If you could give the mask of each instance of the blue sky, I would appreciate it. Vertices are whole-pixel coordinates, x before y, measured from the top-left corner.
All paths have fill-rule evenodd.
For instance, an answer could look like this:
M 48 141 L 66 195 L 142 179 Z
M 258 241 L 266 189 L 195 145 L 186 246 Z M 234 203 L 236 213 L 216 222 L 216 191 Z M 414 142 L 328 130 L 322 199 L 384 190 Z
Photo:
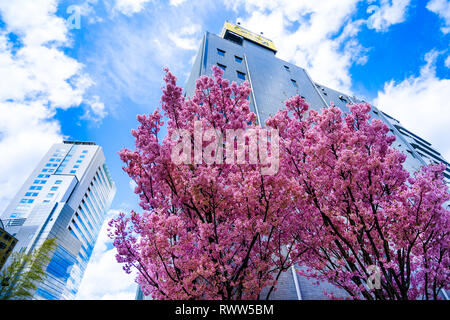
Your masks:
M 145 0 L 0 0 L 0 143 L 0 210 L 3 210 L 49 147 L 63 138 L 94 141 L 103 148 L 112 175 L 117 185 L 117 193 L 109 214 L 138 209 L 130 180 L 122 170 L 118 152 L 123 147 L 133 148 L 133 140 L 129 130 L 137 126 L 136 114 L 151 113 L 159 104 L 164 66 L 168 66 L 177 76 L 181 85 L 185 83 L 204 31 L 219 34 L 225 20 L 236 22 L 273 40 L 278 49 L 277 56 L 307 69 L 315 81 L 365 99 L 398 119 L 408 128 L 431 142 L 449 161 L 450 157 L 450 49 L 450 2 L 446 0 L 389 0 L 367 1 L 350 0 L 206 1 L 173 0 L 169 1 Z M 78 295 L 79 299 L 125 299 L 134 297 L 133 277 L 125 274 L 114 260 L 114 253 L 103 229 Z M 74 12 L 80 12 L 79 28 L 71 28 L 67 22 Z

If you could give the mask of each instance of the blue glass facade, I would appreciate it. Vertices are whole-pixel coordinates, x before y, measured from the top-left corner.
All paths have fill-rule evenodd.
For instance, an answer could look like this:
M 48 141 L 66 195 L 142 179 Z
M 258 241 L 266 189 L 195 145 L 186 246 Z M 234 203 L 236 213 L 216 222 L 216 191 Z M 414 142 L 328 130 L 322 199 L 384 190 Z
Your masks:
M 57 238 L 57 246 L 46 269 L 46 279 L 39 283 L 32 299 L 74 299 L 96 242 L 101 227 L 105 219 L 107 211 L 115 194 L 115 185 L 107 170 L 103 153 L 100 147 L 90 142 L 71 142 L 67 141 L 61 144 L 56 144 L 50 149 L 1 217 L 8 222 L 10 232 L 17 234 L 18 241 L 17 250 L 25 250 L 30 251 L 40 246 L 46 239 Z M 54 173 L 47 171 L 56 163 Z

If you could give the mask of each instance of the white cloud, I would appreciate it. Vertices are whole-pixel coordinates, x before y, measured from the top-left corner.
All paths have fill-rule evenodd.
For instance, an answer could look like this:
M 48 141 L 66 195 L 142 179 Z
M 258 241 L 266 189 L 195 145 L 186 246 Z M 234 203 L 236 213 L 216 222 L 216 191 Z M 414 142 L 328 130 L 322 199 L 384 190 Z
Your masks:
M 178 6 L 185 2 L 187 0 L 170 0 L 170 5 L 174 6 Z
M 0 11 L 2 18 L 7 24 L 8 30 L 21 33 L 22 39 L 26 45 L 33 46 L 39 46 L 50 41 L 55 41 L 62 43 L 67 42 L 67 34 L 64 20 L 55 16 L 57 5 L 57 1 L 53 0 L 29 1 L 25 0 L 17 0 L 13 1 L 0 1 Z
M 314 80 L 322 84 L 351 93 L 352 81 L 349 69 L 353 64 L 364 64 L 368 58 L 366 54 L 369 50 L 362 47 L 357 38 L 359 32 L 364 24 L 368 23 L 377 31 L 385 31 L 391 25 L 403 22 L 406 18 L 410 0 L 383 0 L 379 2 L 355 0 L 318 0 L 314 1 L 306 0 L 293 1 L 289 0 L 240 0 L 231 2 L 225 2 L 226 6 L 238 12 L 240 8 L 244 8 L 246 13 L 239 20 L 242 26 L 255 32 L 263 32 L 265 36 L 273 40 L 278 50 L 277 56 L 282 59 L 287 60 L 306 69 Z M 367 20 L 355 18 L 358 12 L 358 6 L 366 6 L 370 15 Z
M 399 120 L 408 129 L 413 131 L 433 144 L 436 149 L 441 152 L 446 159 L 450 161 L 450 146 L 447 139 L 450 135 L 450 101 L 447 96 L 450 91 L 450 79 L 440 79 L 436 77 L 436 60 L 439 54 L 437 51 L 431 51 L 425 55 L 426 64 L 422 67 L 418 76 L 406 78 L 398 84 L 392 80 L 386 83 L 383 90 L 379 92 L 374 104 Z
M 177 47 L 187 50 L 197 50 L 199 45 L 200 40 L 199 36 L 201 28 L 199 24 L 190 24 L 192 25 L 182 27 L 182 28 L 173 32 L 169 32 L 168 35 L 169 39 L 173 41 Z
M 444 20 L 444 25 L 441 29 L 441 31 L 445 34 L 449 33 L 450 31 L 450 1 L 446 0 L 432 0 L 430 1 L 429 1 L 426 7 L 429 10 L 437 14 L 440 18 Z
M 114 9 L 121 12 L 122 13 L 129 16 L 135 13 L 137 13 L 143 10 L 145 6 L 146 3 L 152 1 L 150 0 L 116 0 L 115 3 Z
M 122 269 L 122 265 L 117 262 L 115 256 L 117 252 L 113 246 L 111 249 L 112 241 L 107 235 L 108 221 L 119 213 L 119 210 L 110 209 L 108 213 L 108 217 L 101 229 L 89 263 L 86 269 L 76 297 L 77 300 L 127 300 L 134 299 L 136 293 L 137 285 L 134 281 L 135 277 L 134 273 L 128 274 Z
M 37 164 L 40 159 L 48 150 L 52 144 L 61 140 L 61 135 L 59 123 L 48 119 L 52 116 L 42 103 L 39 102 L 27 104 L 8 102 L 0 102 L 0 155 L 0 195 L 0 215 Z
M 53 118 L 57 109 L 65 109 L 77 106 L 83 102 L 85 90 L 94 83 L 83 71 L 83 65 L 74 59 L 64 54 L 62 48 L 71 45 L 65 20 L 56 16 L 57 0 L 27 1 L 28 0 L 0 1 L 0 16 L 5 25 L 0 32 L 0 73 L 2 77 L 0 85 L 0 157 L 0 213 L 3 210 L 41 158 L 52 144 L 62 139 L 59 123 Z
M 367 12 L 373 14 L 368 18 L 367 25 L 369 28 L 384 32 L 388 30 L 391 25 L 403 22 L 406 18 L 407 12 L 408 7 L 410 3 L 410 0 L 380 0 L 380 6 L 376 5 L 372 5 L 367 8 Z
M 105 117 L 108 113 L 103 102 L 101 102 L 99 96 L 95 95 L 89 100 L 86 101 L 90 104 L 90 108 L 86 110 L 84 115 L 82 117 L 83 119 L 87 119 L 92 121 L 94 122 L 98 122 Z
M 357 10 L 357 4 L 360 0 L 347 0 L 337 1 L 333 0 L 311 1 L 307 0 L 299 1 L 284 0 L 276 1 L 252 1 L 239 1 L 227 5 L 236 11 L 240 6 L 244 6 L 248 16 L 239 19 L 242 26 L 255 32 L 263 32 L 265 36 L 273 40 L 278 50 L 277 56 L 282 59 L 290 61 L 306 69 L 314 80 L 328 86 L 350 92 L 351 85 L 351 77 L 349 71 L 350 66 L 354 63 L 365 63 L 365 49 L 357 42 L 356 37 L 364 20 L 352 20 Z
M 450 55 L 448 56 L 447 57 L 444 63 L 446 64 L 444 65 L 448 68 L 450 68 Z
M 91 24 L 104 21 L 103 17 L 99 16 L 96 12 L 94 7 L 98 4 L 98 0 L 83 0 L 85 1 L 80 4 L 76 5 L 71 5 L 76 7 L 80 14 L 85 19 L 82 19 L 84 24 L 85 20 L 86 21 L 90 24 Z M 70 9 L 70 6 L 66 8 L 66 11 L 69 7 Z M 82 24 L 80 28 L 83 28 Z
M 145 112 L 149 112 L 147 104 L 159 91 L 164 73 L 162 69 L 167 66 L 175 73 L 179 75 L 190 68 L 186 62 L 193 52 L 199 48 L 201 37 L 204 31 L 199 20 L 191 20 L 192 15 L 185 12 L 194 9 L 192 5 L 187 8 L 166 6 L 157 14 L 145 9 L 136 20 L 139 27 L 134 23 L 130 23 L 130 19 L 121 15 L 115 17 L 113 21 L 108 21 L 96 28 L 95 33 L 96 42 L 91 42 L 85 61 L 91 76 L 98 84 L 96 88 L 106 105 L 109 111 L 122 104 L 124 96 L 139 105 L 145 105 Z
M 160 47 L 155 44 L 155 30 L 150 25 L 137 29 L 119 17 L 115 17 L 117 22 L 110 26 L 102 26 L 98 29 L 95 42 L 89 50 L 89 55 L 86 59 L 86 63 L 91 75 L 98 84 L 97 91 L 102 96 L 106 97 L 109 110 L 114 109 L 120 103 L 123 95 L 136 103 L 145 103 L 151 93 L 149 88 L 153 87 L 158 88 L 162 77 L 162 67 L 157 67 L 161 62 L 169 60 L 171 50 L 165 45 Z

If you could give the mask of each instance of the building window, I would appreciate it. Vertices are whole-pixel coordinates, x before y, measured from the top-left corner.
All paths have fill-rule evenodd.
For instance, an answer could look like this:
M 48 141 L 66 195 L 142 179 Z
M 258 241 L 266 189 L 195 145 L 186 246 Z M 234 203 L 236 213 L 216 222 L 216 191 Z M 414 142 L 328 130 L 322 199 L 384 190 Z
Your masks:
M 346 98 L 342 95 L 339 95 L 339 98 L 341 101 L 348 102 Z
M 240 56 L 235 56 L 235 61 L 239 63 L 241 63 L 243 59 L 244 58 L 238 57 Z
M 76 163 L 82 163 L 82 160 L 77 160 Z
M 40 174 L 39 173 L 38 178 L 48 178 L 51 176 L 47 174 Z
M 226 71 L 226 66 L 219 63 L 217 63 L 217 67 L 218 65 L 222 70 Z
M 61 184 L 62 182 L 62 180 L 57 180 L 56 179 L 55 184 Z
M 80 155 L 80 158 L 85 158 L 85 155 Z
M 42 169 L 42 172 L 47 172 L 49 170 L 47 169 Z
M 290 72 L 290 68 L 288 66 L 284 65 L 284 67 L 286 71 Z
M 243 42 L 243 38 L 240 36 L 228 30 L 225 32 L 224 39 L 225 39 L 229 40 L 237 44 L 242 46 Z
M 12 238 L 9 234 L 5 232 L 3 235 L 3 239 L 5 239 L 7 241 L 11 240 Z
M 79 165 L 74 165 L 73 168 L 79 168 Z
M 222 56 L 226 55 L 225 54 L 225 51 L 220 49 L 217 49 L 217 53 Z
M 53 187 L 52 186 L 50 190 L 53 191 L 57 191 L 58 189 L 58 187 L 54 186 Z
M 48 169 L 48 172 L 51 173 L 55 170 L 53 169 Z
M 47 200 L 44 200 L 43 203 L 49 203 L 51 201 Z
M 38 196 L 38 193 L 34 192 L 28 192 L 24 194 L 26 195 L 24 196 L 28 197 L 30 196 L 34 197 Z
M 237 71 L 237 77 L 240 79 L 245 80 L 246 78 L 246 74 L 239 71 Z
M 292 79 L 291 80 L 292 84 L 296 87 L 298 88 L 298 85 L 296 80 Z
M 54 195 L 54 193 L 48 193 L 46 197 L 49 198 L 53 197 Z
M 20 203 L 33 203 L 34 201 L 34 199 L 21 199 Z
M 88 153 L 88 150 L 83 150 L 82 153 Z
M 70 174 L 75 174 L 76 172 L 76 170 L 72 170 L 71 169 Z

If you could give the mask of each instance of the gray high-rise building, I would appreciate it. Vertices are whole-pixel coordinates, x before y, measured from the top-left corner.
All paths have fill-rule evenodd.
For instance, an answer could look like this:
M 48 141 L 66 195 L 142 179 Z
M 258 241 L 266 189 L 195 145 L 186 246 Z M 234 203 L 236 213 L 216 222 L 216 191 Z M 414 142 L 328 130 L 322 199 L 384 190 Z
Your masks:
M 224 78 L 238 82 L 248 81 L 252 89 L 250 100 L 250 110 L 255 113 L 260 124 L 264 124 L 268 117 L 278 112 L 284 105 L 285 100 L 295 95 L 300 95 L 306 100 L 312 109 L 319 110 L 328 106 L 332 103 L 343 111 L 348 112 L 348 104 L 359 103 L 363 100 L 324 86 L 314 82 L 305 69 L 280 59 L 276 57 L 276 48 L 273 42 L 238 25 L 226 22 L 220 36 L 206 32 L 203 38 L 190 75 L 185 86 L 185 96 L 193 96 L 195 88 L 195 80 L 202 75 L 212 76 L 211 66 L 216 65 L 224 69 Z M 430 143 L 405 128 L 395 119 L 380 110 L 372 105 L 371 117 L 380 119 L 388 125 L 392 134 L 396 136 L 394 147 L 406 154 L 405 168 L 411 172 L 428 163 L 443 163 L 448 164 L 439 152 L 434 149 Z M 280 279 L 276 292 L 272 295 L 272 299 L 325 299 L 323 291 L 333 292 L 338 296 L 346 296 L 345 292 L 329 284 L 314 285 L 314 281 L 298 276 L 293 269 L 284 273 Z M 450 165 L 444 172 L 445 180 L 450 184 Z
M 46 269 L 46 278 L 38 286 L 33 295 L 33 299 L 74 299 L 84 272 L 93 250 L 100 229 L 105 219 L 107 211 L 115 195 L 116 188 L 105 163 L 105 158 L 101 147 L 92 142 L 66 141 L 62 143 L 54 144 L 40 162 L 1 216 L 4 223 L 6 231 L 16 237 L 18 241 L 14 250 L 19 250 L 27 252 L 39 247 L 46 239 L 56 238 L 57 246 Z
M 289 98 L 296 95 L 302 96 L 315 111 L 327 107 L 332 103 L 345 112 L 349 111 L 348 104 L 365 102 L 363 100 L 316 83 L 311 78 L 306 70 L 276 57 L 276 47 L 271 40 L 250 31 L 238 25 L 226 22 L 220 36 L 207 32 L 203 37 L 190 75 L 185 85 L 185 96 L 193 96 L 195 89 L 195 81 L 202 75 L 212 76 L 211 66 L 216 65 L 224 70 L 224 78 L 239 83 L 247 80 L 252 88 L 250 99 L 250 110 L 255 113 L 260 124 L 264 124 L 268 117 L 275 114 L 284 106 L 284 102 Z M 392 134 L 397 138 L 393 146 L 407 155 L 404 167 L 411 172 L 416 170 L 425 164 L 434 163 L 444 163 L 449 165 L 438 151 L 433 148 L 431 144 L 405 128 L 395 119 L 380 110 L 372 105 L 371 117 L 380 119 L 388 125 Z M 341 297 L 347 296 L 345 291 L 327 283 L 316 285 L 314 281 L 297 275 L 294 268 L 281 275 L 276 291 L 271 295 L 271 299 L 284 299 L 289 300 L 306 299 L 326 299 L 324 289 Z M 444 172 L 446 182 L 450 184 L 450 165 Z M 146 299 L 138 287 L 136 299 Z M 443 297 L 449 299 L 444 291 Z M 296 267 L 302 270 L 302 265 Z
M 283 107 L 286 100 L 295 95 L 300 95 L 306 100 L 312 109 L 319 110 L 328 106 L 332 103 L 344 111 L 348 112 L 348 104 L 363 102 L 363 100 L 316 83 L 311 78 L 306 70 L 276 57 L 276 48 L 272 41 L 232 23 L 226 22 L 220 36 L 206 32 L 203 38 L 190 75 L 185 86 L 185 93 L 188 97 L 193 95 L 195 88 L 195 80 L 202 75 L 212 76 L 211 66 L 216 65 L 224 69 L 224 77 L 231 81 L 242 82 L 246 80 L 250 83 L 252 90 L 250 98 L 250 110 L 255 113 L 260 124 L 264 124 L 268 117 L 275 114 Z M 385 122 L 396 137 L 395 147 L 405 153 L 408 157 L 405 165 L 408 170 L 414 170 L 425 164 L 432 162 L 448 164 L 439 152 L 434 149 L 430 143 L 403 127 L 400 122 L 378 109 L 376 106 L 372 106 L 372 117 L 380 119 Z M 447 182 L 450 182 L 450 166 L 444 173 Z

